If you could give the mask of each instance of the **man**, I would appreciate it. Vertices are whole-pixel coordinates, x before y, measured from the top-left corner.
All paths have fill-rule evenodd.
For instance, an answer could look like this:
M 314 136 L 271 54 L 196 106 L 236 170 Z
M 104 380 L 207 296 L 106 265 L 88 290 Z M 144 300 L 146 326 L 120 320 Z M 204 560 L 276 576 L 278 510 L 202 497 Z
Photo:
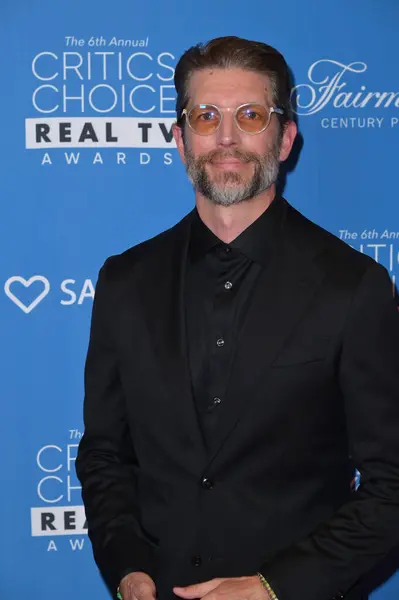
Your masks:
M 98 279 L 85 374 L 85 433 L 80 444 L 77 465 L 95 559 L 111 591 L 127 600 L 198 598 L 206 600 L 327 600 L 331 598 L 362 598 L 361 579 L 396 544 L 399 513 L 399 321 L 387 270 L 306 219 L 275 191 L 280 163 L 288 158 L 297 132 L 290 106 L 289 70 L 281 54 L 268 45 L 228 36 L 188 49 L 176 67 L 177 117 L 173 136 L 195 190 L 196 208 L 171 229 L 106 261 Z M 357 492 L 351 484 L 356 466 L 362 475 Z

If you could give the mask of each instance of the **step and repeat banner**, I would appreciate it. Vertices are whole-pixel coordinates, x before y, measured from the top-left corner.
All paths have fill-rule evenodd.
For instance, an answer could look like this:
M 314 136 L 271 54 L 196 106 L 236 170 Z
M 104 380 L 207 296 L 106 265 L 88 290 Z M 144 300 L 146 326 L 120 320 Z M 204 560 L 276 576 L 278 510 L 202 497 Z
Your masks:
M 97 272 L 105 259 L 171 226 L 193 207 L 194 197 L 172 139 L 171 126 L 175 117 L 174 68 L 181 53 L 193 44 L 221 35 L 237 35 L 274 44 L 285 56 L 294 74 L 301 148 L 297 167 L 288 175 L 284 195 L 299 210 L 349 244 L 387 266 L 394 286 L 399 269 L 399 211 L 397 190 L 399 123 L 398 45 L 399 7 L 398 0 L 337 0 L 321 3 L 310 0 L 278 2 L 225 0 L 177 2 L 166 0 L 84 0 L 2 0 L 0 11 L 1 78 L 0 111 L 1 218 L 0 222 L 1 328 L 2 450 L 0 598 L 12 600 L 79 600 L 85 598 L 106 600 L 109 596 L 95 566 L 86 530 L 80 488 L 75 472 L 75 459 L 82 432 L 83 372 Z M 399 576 L 388 571 L 370 597 L 380 600 L 399 598 Z

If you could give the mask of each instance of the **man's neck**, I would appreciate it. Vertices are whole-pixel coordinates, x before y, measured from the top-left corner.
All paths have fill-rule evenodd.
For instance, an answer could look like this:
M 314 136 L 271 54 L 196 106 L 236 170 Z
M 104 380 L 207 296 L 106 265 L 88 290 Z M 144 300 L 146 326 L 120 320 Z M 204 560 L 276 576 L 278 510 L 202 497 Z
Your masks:
M 259 195 L 244 202 L 227 207 L 212 204 L 209 200 L 197 192 L 196 195 L 196 204 L 199 215 L 201 219 L 205 224 L 218 238 L 226 243 L 229 243 L 233 240 L 256 220 L 270 205 L 275 197 L 276 190 L 275 183 L 272 186 Z

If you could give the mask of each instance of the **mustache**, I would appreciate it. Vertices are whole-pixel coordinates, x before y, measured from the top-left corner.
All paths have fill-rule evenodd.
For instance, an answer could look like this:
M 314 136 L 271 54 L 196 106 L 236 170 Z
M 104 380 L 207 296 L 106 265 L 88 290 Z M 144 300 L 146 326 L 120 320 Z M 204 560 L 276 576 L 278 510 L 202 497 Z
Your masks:
M 237 149 L 223 150 L 216 149 L 208 153 L 200 155 L 197 160 L 202 164 L 210 163 L 218 161 L 222 161 L 231 158 L 238 160 L 244 163 L 255 162 L 259 162 L 259 156 L 254 153 L 242 150 Z

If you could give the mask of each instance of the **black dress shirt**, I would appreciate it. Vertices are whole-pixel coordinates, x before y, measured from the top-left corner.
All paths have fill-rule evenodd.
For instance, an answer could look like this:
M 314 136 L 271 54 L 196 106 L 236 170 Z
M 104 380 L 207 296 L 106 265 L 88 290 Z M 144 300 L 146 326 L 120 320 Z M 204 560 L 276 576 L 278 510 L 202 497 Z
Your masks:
M 239 332 L 243 324 L 257 279 L 262 270 L 268 267 L 283 219 L 285 201 L 277 195 L 266 211 L 229 244 L 223 243 L 204 223 L 195 209 L 191 226 L 186 278 L 185 298 L 188 352 L 193 394 L 206 441 L 212 434 L 212 430 L 219 416 L 222 403 L 227 403 L 226 390 Z

